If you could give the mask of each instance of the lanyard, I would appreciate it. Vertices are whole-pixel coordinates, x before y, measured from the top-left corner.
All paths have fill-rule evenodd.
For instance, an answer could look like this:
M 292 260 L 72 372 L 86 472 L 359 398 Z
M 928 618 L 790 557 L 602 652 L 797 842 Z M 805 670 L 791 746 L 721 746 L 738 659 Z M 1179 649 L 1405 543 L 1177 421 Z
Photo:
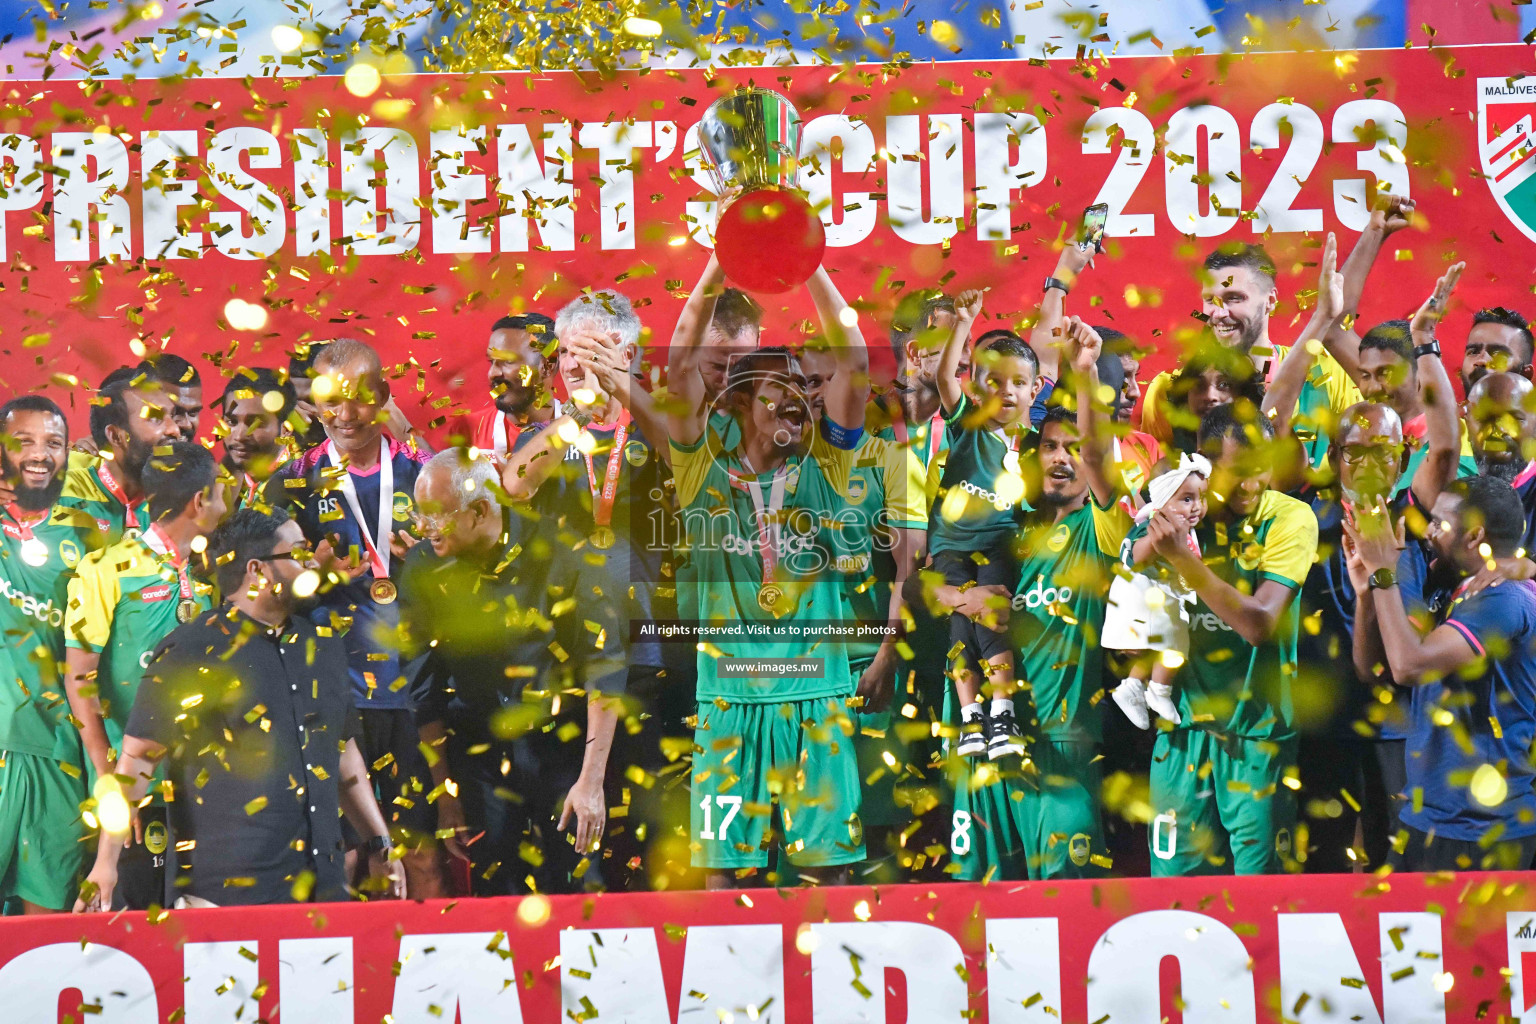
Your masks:
M 98 464 L 97 471 L 101 483 L 111 496 L 124 506 L 125 514 L 125 527 L 137 529 L 140 525 L 137 516 L 122 487 L 115 479 L 105 462 Z
M 159 523 L 153 523 L 141 535 L 142 541 L 157 555 L 169 562 L 177 575 L 181 600 L 190 600 L 193 596 L 193 587 L 186 568 L 186 561 L 178 555 L 174 547 L 164 533 Z
M 758 548 L 762 560 L 763 584 L 774 582 L 780 547 L 780 516 L 792 474 L 798 481 L 798 465 L 791 470 L 787 467 L 775 473 L 768 487 L 766 501 L 755 479 L 750 479 L 734 470 L 729 471 L 731 486 L 749 494 L 753 504 L 758 531 Z
M 23 542 L 35 540 L 32 527 L 44 521 L 48 515 L 47 510 L 27 516 L 16 503 L 10 503 L 5 506 L 5 510 L 12 521 L 0 525 L 6 535 Z
M 492 425 L 492 449 L 496 459 L 505 458 L 515 444 L 523 429 L 512 418 L 510 414 L 496 410 Z M 562 413 L 562 405 L 558 399 L 552 398 L 553 419 L 558 419 Z
M 583 453 L 593 504 L 593 516 L 595 525 L 601 527 L 610 526 L 624 448 L 628 435 L 627 417 L 616 426 L 612 447 L 609 452 L 603 482 L 600 489 L 591 453 Z
M 926 445 L 929 453 L 924 461 L 925 466 L 930 465 L 937 458 L 943 438 L 944 428 L 942 412 L 935 415 L 927 425 Z M 904 446 L 909 444 L 911 436 L 904 416 L 898 416 L 891 420 L 892 429 L 897 441 Z
M 388 578 L 390 559 L 389 530 L 393 506 L 394 478 L 392 460 L 387 436 L 381 436 L 379 463 L 379 498 L 377 528 L 371 535 L 364 518 L 350 471 L 342 467 L 333 442 L 326 441 L 326 453 L 332 465 L 342 469 L 339 485 L 369 556 L 373 575 L 377 579 Z

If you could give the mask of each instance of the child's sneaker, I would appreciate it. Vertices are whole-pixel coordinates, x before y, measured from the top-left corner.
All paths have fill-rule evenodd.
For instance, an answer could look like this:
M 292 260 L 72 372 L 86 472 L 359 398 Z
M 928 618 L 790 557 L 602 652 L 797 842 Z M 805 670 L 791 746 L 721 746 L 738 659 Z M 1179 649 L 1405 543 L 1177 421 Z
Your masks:
M 1111 692 L 1115 702 L 1135 726 L 1142 731 L 1150 728 L 1149 703 L 1143 682 L 1135 678 L 1127 677 Z
M 1012 754 L 1023 755 L 1026 751 L 1024 739 L 1018 728 L 1011 700 L 994 700 L 989 715 L 991 734 L 988 741 L 987 754 L 989 760 L 997 760 Z
M 1146 707 L 1159 717 L 1175 725 L 1181 724 L 1181 717 L 1172 698 L 1172 686 L 1167 684 L 1151 683 L 1146 693 L 1145 700 Z
M 960 757 L 979 758 L 988 753 L 991 730 L 985 704 L 979 700 L 963 709 L 959 743 L 955 751 Z

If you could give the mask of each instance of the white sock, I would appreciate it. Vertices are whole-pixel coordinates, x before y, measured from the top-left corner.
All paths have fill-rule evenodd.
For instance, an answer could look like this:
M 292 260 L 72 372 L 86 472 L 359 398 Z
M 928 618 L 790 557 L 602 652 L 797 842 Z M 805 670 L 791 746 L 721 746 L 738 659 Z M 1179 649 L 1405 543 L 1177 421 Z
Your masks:
M 995 717 L 1004 712 L 1011 714 L 1014 710 L 1014 705 L 1012 699 L 1008 697 L 994 697 L 991 702 L 990 711 L 991 716 Z
M 981 699 L 977 700 L 965 706 L 962 710 L 962 717 L 963 721 L 979 721 L 984 717 L 985 711 L 983 703 Z

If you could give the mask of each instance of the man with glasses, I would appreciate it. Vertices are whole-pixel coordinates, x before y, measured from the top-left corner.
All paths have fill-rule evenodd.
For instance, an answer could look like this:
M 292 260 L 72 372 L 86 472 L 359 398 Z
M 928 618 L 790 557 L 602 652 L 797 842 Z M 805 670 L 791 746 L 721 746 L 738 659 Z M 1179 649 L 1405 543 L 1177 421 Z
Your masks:
M 295 902 L 329 902 L 347 899 L 342 815 L 365 839 L 372 890 L 401 898 L 406 883 L 357 742 L 361 727 L 347 678 L 348 651 L 336 632 L 294 613 L 298 600 L 317 586 L 312 553 L 304 548 L 302 529 L 282 512 L 237 511 L 211 536 L 204 555 L 227 599 L 223 607 L 180 626 L 156 648 L 129 715 L 115 777 L 123 789 L 101 793 L 97 812 L 104 823 L 94 864 L 74 909 L 81 912 L 111 908 L 130 805 L 144 799 L 158 763 L 169 755 L 177 792 L 198 795 L 186 803 L 196 842 L 185 906 L 242 906 Z

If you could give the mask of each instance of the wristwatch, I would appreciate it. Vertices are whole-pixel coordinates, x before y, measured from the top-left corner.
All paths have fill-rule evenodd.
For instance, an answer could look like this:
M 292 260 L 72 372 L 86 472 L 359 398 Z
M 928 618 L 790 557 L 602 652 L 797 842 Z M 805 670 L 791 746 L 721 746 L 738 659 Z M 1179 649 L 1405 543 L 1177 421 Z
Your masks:
M 1424 356 L 1429 355 L 1439 358 L 1443 355 L 1438 339 L 1434 339 L 1427 343 L 1416 346 L 1412 350 L 1412 357 L 1415 362 Z
M 1054 276 L 1049 276 L 1044 280 L 1043 291 L 1048 291 L 1054 288 L 1061 290 L 1066 295 L 1070 294 L 1070 287 L 1068 283 Z
M 392 849 L 392 843 L 388 835 L 380 835 L 366 839 L 360 847 L 370 856 L 377 856 L 386 854 Z
M 1369 581 L 1369 590 L 1379 590 L 1394 587 L 1397 583 L 1396 575 L 1393 569 L 1384 567 L 1376 570 L 1371 575 Z

